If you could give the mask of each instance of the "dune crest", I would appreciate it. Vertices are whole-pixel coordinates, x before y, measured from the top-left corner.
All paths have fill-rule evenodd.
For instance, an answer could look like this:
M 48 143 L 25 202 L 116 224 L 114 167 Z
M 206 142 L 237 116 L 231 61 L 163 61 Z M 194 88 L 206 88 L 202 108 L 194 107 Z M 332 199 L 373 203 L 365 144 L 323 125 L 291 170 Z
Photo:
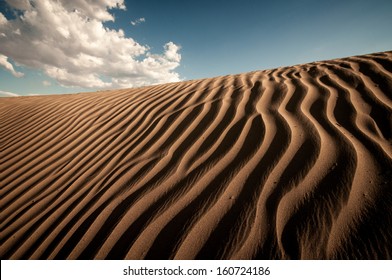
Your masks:
M 69 95 L 0 98 L 0 177 L 1 181 L 0 256 L 4 259 L 392 259 L 392 51 L 228 76 L 141 88 Z

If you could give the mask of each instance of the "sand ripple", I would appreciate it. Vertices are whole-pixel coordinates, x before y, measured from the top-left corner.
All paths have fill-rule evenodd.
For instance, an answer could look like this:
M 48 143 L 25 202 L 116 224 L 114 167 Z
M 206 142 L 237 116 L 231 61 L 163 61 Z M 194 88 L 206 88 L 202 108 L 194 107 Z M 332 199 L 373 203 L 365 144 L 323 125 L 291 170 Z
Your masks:
M 392 259 L 392 52 L 380 53 L 228 76 L 141 88 L 72 95 L 0 98 L 0 177 L 1 181 L 0 254 L 2 259 L 332 259 Z

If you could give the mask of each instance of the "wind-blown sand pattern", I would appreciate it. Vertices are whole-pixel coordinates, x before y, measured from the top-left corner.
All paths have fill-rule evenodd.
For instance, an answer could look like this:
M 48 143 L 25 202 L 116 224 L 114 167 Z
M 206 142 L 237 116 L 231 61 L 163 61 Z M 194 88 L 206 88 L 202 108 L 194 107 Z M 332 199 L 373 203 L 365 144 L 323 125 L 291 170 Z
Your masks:
M 235 75 L 134 89 L 68 95 L 0 98 L 1 243 L 0 254 L 3 259 L 392 259 L 392 52 L 380 53 Z

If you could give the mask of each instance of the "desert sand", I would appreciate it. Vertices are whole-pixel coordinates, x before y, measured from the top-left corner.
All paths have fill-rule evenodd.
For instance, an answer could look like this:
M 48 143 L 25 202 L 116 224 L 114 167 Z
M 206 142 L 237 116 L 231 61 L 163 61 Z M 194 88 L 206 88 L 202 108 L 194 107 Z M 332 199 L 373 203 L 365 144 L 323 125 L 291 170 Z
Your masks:
M 0 98 L 0 176 L 1 182 L 0 259 L 392 259 L 392 51 L 234 75 L 138 88 L 75 94 Z

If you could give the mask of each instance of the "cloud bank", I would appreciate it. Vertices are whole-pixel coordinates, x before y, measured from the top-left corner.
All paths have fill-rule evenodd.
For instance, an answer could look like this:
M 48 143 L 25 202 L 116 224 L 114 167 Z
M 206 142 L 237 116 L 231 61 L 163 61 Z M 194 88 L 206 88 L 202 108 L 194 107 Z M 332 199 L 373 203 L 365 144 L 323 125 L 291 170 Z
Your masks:
M 18 65 L 40 70 L 63 86 L 77 86 L 87 88 L 105 88 L 141 86 L 145 85 L 179 81 L 179 74 L 174 71 L 180 64 L 181 56 L 179 52 L 180 47 L 172 42 L 165 43 L 162 55 L 150 53 L 149 47 L 140 44 L 131 38 L 126 37 L 123 30 L 115 30 L 104 26 L 104 22 L 115 20 L 109 9 L 125 9 L 124 0 L 59 0 L 55 1 L 45 0 L 5 0 L 14 11 L 16 16 L 14 19 L 8 19 L 0 12 L 0 65 L 17 77 L 21 77 L 23 73 L 16 71 L 10 61 L 14 62 Z
M 6 91 L 4 91 L 0 90 L 0 97 L 15 97 L 19 96 L 18 94 Z

